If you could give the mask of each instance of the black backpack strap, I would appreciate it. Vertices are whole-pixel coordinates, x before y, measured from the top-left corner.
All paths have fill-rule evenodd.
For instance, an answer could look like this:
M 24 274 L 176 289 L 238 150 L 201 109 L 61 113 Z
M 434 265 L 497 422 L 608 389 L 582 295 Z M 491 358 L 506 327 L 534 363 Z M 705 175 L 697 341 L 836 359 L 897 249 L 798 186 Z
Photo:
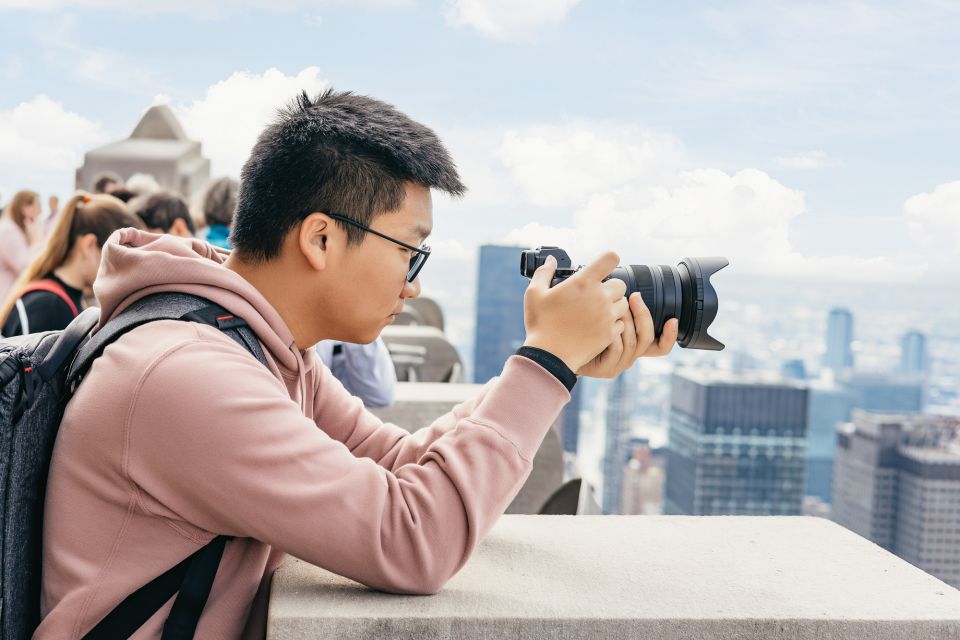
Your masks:
M 200 615 L 205 604 L 224 550 L 226 536 L 217 536 L 206 545 L 160 576 L 131 594 L 84 636 L 84 640 L 113 640 L 129 638 L 172 597 L 179 592 L 177 599 L 165 624 L 162 639 L 167 640 L 193 637 Z M 168 635 L 168 628 L 177 628 L 176 635 Z M 190 598 L 182 599 L 183 593 L 191 593 Z
M 216 326 L 250 352 L 267 367 L 267 361 L 256 337 L 245 321 L 234 316 L 221 307 L 203 298 L 187 294 L 171 292 L 152 294 L 136 301 L 107 323 L 82 346 L 74 359 L 67 377 L 68 388 L 74 388 L 96 358 L 100 356 L 105 348 L 120 337 L 135 328 L 156 320 L 188 320 Z
M 163 629 L 162 640 L 186 640 L 193 637 L 213 584 L 229 536 L 220 535 L 169 570 L 129 596 L 104 618 L 85 636 L 83 640 L 110 640 L 130 637 L 173 596 L 178 594 Z M 111 343 L 134 328 L 155 320 L 170 319 L 198 322 L 216 327 L 235 340 L 263 364 L 269 366 L 258 339 L 247 323 L 218 305 L 200 297 L 177 293 L 159 293 L 140 299 L 107 323 L 82 346 L 71 367 L 67 381 L 74 388 L 94 360 Z

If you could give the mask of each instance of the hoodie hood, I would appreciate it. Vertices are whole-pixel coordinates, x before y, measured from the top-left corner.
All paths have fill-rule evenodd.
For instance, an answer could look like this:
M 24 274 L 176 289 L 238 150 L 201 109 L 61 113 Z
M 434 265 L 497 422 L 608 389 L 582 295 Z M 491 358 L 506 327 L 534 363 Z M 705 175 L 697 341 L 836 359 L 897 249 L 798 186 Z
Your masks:
M 315 358 L 306 358 L 296 345 L 292 333 L 280 315 L 256 288 L 237 273 L 222 265 L 230 253 L 199 240 L 150 233 L 126 227 L 112 234 L 103 247 L 100 267 L 93 289 L 101 310 L 100 327 L 136 300 L 151 294 L 169 291 L 186 293 L 203 297 L 222 306 L 248 323 L 281 370 L 302 375 Z

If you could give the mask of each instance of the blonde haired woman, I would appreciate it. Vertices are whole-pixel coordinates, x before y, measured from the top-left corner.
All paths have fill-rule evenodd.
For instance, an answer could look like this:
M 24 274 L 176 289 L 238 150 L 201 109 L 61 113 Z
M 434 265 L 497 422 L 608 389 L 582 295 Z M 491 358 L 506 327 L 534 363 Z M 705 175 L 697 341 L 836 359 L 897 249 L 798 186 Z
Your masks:
M 48 239 L 45 247 L 25 270 L 0 309 L 0 318 L 5 319 L 0 333 L 9 336 L 65 328 L 81 309 L 84 291 L 92 286 L 99 267 L 102 246 L 113 232 L 124 227 L 144 228 L 142 222 L 130 212 L 122 201 L 110 195 L 78 193 L 68 201 Z
M 0 299 L 4 299 L 17 279 L 30 262 L 31 255 L 32 226 L 41 214 L 41 205 L 39 195 L 33 191 L 23 190 L 16 193 L 0 217 Z

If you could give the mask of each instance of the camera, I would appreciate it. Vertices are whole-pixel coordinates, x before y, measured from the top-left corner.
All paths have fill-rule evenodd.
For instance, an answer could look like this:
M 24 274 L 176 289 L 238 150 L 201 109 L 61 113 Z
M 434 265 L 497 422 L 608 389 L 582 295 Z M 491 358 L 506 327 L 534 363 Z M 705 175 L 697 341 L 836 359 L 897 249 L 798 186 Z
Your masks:
M 684 348 L 720 351 L 725 346 L 706 332 L 718 313 L 718 297 L 709 279 L 713 274 L 729 265 L 729 261 L 722 257 L 683 258 L 676 268 L 666 265 L 636 265 L 618 266 L 605 280 L 616 278 L 627 284 L 626 297 L 638 291 L 652 316 L 656 338 L 661 335 L 665 322 L 671 318 L 679 318 L 678 344 Z M 581 269 L 582 265 L 574 268 L 566 251 L 557 247 L 547 246 L 521 252 L 521 274 L 529 279 L 551 254 L 557 261 L 556 273 L 551 283 L 552 288 Z

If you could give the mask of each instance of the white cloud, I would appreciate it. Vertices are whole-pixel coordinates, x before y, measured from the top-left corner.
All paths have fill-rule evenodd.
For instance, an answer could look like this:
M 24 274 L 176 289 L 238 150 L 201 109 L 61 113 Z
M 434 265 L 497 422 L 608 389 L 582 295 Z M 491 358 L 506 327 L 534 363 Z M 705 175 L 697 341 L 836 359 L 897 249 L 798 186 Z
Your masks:
M 529 202 L 538 206 L 567 206 L 580 204 L 593 194 L 628 184 L 636 186 L 640 180 L 645 184 L 660 184 L 669 179 L 686 161 L 682 145 L 673 137 L 632 126 L 596 123 L 578 123 L 558 126 L 543 126 L 506 131 L 496 155 Z
M 239 71 L 208 88 L 203 98 L 184 105 L 171 105 L 189 137 L 201 141 L 204 155 L 211 159 L 213 174 L 237 176 L 260 132 L 275 117 L 277 110 L 305 89 L 310 96 L 326 88 L 328 82 L 320 78 L 318 67 L 309 67 L 290 77 L 273 67 L 261 74 Z M 159 101 L 170 100 L 164 96 L 158 96 Z
M 792 169 L 805 170 L 810 170 L 828 167 L 839 166 L 839 162 L 829 157 L 825 151 L 819 150 L 815 150 L 786 156 L 780 156 L 775 159 L 776 163 L 781 166 Z
M 527 38 L 540 28 L 544 26 L 563 22 L 570 11 L 581 0 L 526 0 L 519 2 L 508 0 L 454 0 L 446 6 L 446 15 L 448 22 L 455 25 L 471 27 L 486 37 L 502 40 L 518 40 Z
M 31 100 L 20 104 L 11 110 L 0 112 L 0 165 L 6 173 L 19 174 L 62 170 L 67 167 L 70 171 L 80 163 L 83 151 L 93 145 L 104 141 L 106 137 L 100 125 L 65 109 L 63 105 L 44 95 L 39 95 Z
M 924 275 L 929 264 L 918 250 L 901 255 L 803 255 L 791 241 L 791 224 L 808 213 L 803 193 L 788 187 L 759 169 L 747 168 L 731 173 L 712 168 L 696 168 L 680 142 L 670 136 L 634 127 L 584 122 L 572 125 L 526 127 L 502 132 L 496 150 L 486 158 L 488 177 L 504 176 L 500 186 L 493 180 L 471 187 L 465 207 L 474 199 L 494 199 L 483 190 L 505 190 L 516 195 L 512 210 L 527 210 L 526 220 L 540 218 L 537 222 L 513 224 L 513 229 L 499 237 L 500 241 L 527 246 L 554 244 L 568 248 L 574 261 L 585 262 L 606 249 L 616 250 L 624 262 L 673 265 L 686 256 L 725 255 L 731 262 L 730 272 L 790 278 L 825 279 L 841 276 L 850 280 L 877 282 L 912 282 Z M 529 215 L 535 207 L 550 207 L 568 214 L 550 216 L 570 221 L 551 225 L 547 216 Z M 466 164 L 480 167 L 484 160 L 471 157 Z M 848 253 L 864 253 L 862 241 Z
M 957 258 L 960 258 L 960 180 L 938 185 L 932 192 L 918 194 L 906 200 L 903 210 L 909 221 L 911 234 L 923 249 L 926 254 L 936 261 L 949 262 L 954 272 L 960 275 L 956 266 Z

